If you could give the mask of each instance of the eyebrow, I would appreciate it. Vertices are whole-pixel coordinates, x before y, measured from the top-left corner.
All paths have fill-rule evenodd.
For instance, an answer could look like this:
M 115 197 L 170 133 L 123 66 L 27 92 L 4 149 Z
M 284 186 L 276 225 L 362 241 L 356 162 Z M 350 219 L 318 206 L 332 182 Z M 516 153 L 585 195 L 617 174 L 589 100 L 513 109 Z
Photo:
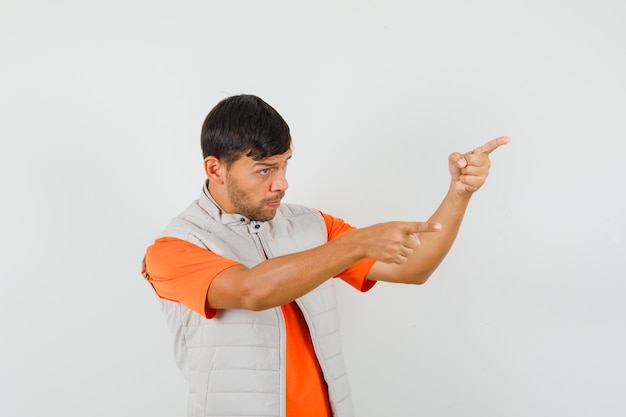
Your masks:
M 275 162 L 273 163 L 265 162 L 262 160 L 260 161 L 255 161 L 253 165 L 253 167 L 263 166 L 266 167 L 271 167 L 276 166 L 281 164 L 281 162 Z M 290 156 L 286 158 L 285 162 L 291 159 L 292 155 L 290 155 Z

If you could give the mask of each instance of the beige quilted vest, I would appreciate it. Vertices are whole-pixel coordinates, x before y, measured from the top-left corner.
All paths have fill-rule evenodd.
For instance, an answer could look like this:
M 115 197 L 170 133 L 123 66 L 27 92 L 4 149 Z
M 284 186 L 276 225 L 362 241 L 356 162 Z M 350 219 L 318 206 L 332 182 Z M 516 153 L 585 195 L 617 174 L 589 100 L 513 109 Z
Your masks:
M 175 356 L 179 366 L 189 383 L 188 415 L 192 417 L 243 416 L 268 416 L 285 417 L 285 352 L 286 348 L 285 329 L 281 308 L 274 308 L 258 312 L 243 310 L 221 310 L 214 319 L 207 319 L 178 303 L 163 300 L 163 310 L 175 338 Z M 206 185 L 201 196 L 169 224 L 162 235 L 183 239 L 251 267 L 269 258 L 305 250 L 324 244 L 327 240 L 327 231 L 322 217 L 318 211 L 298 205 L 282 204 L 273 220 L 266 222 L 249 221 L 241 215 L 224 213 L 209 195 Z M 338 315 L 333 281 L 329 280 L 297 301 L 309 328 L 316 354 L 328 386 L 330 402 L 335 417 L 350 417 L 354 414 L 340 341 Z

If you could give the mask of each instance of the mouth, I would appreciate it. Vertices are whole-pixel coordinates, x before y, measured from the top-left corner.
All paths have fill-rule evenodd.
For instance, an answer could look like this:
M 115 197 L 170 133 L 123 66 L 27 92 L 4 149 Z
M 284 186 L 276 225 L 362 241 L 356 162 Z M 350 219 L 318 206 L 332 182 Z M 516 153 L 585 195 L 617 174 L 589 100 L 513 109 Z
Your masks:
M 281 200 L 282 200 L 284 196 L 284 192 L 282 193 L 280 193 L 274 196 L 275 198 L 276 199 L 268 200 L 266 204 L 266 205 L 270 207 L 270 208 L 277 209 L 279 206 L 280 208 Z

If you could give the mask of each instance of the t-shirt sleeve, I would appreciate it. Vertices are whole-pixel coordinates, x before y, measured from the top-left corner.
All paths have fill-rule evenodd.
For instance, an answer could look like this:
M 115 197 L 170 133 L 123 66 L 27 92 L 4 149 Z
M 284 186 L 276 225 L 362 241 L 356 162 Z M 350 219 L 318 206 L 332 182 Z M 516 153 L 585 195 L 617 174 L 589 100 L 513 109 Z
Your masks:
M 365 258 L 352 265 L 337 275 L 337 279 L 338 277 L 361 292 L 365 292 L 372 288 L 375 285 L 376 281 L 366 279 L 365 277 L 375 262 L 375 259 Z M 328 234 L 328 241 L 334 239 L 343 234 L 356 229 L 355 227 L 338 218 L 332 216 L 322 212 L 320 212 L 325 222 Z
M 192 310 L 208 318 L 216 316 L 217 310 L 211 308 L 206 304 L 207 293 L 213 279 L 224 270 L 241 263 L 220 256 L 209 250 L 197 246 L 184 240 L 170 237 L 164 237 L 156 240 L 147 250 L 145 257 L 145 267 L 147 276 L 155 291 L 160 298 L 181 303 Z

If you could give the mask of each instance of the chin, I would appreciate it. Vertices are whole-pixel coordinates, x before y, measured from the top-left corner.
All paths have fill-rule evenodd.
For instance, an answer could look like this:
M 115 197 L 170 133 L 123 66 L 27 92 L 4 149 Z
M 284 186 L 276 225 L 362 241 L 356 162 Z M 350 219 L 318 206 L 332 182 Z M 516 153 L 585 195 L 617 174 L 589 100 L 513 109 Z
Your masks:
M 260 215 L 258 221 L 269 221 L 273 219 L 275 217 L 276 213 L 277 210 L 275 209 L 268 213 L 264 213 L 261 217 Z

